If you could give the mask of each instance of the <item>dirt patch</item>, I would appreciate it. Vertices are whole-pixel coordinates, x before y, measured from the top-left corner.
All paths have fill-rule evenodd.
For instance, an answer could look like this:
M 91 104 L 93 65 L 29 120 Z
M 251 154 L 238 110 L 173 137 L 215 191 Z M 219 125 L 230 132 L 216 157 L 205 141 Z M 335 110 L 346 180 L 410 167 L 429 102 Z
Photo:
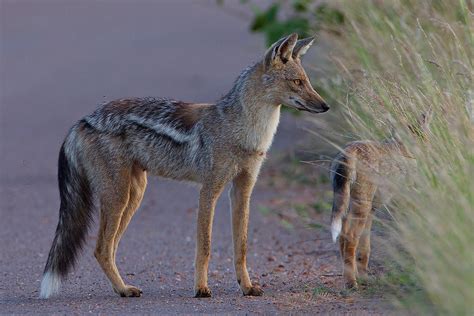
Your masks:
M 371 281 L 366 286 L 362 286 L 359 292 L 349 292 L 344 289 L 344 283 L 342 277 L 342 268 L 337 247 L 332 242 L 329 229 L 332 198 L 332 193 L 327 170 L 329 163 L 314 162 L 308 154 L 304 151 L 299 154 L 295 154 L 294 150 L 280 152 L 269 160 L 261 175 L 258 188 L 268 192 L 271 196 L 264 201 L 260 202 L 257 209 L 262 214 L 290 233 L 299 235 L 299 241 L 284 246 L 288 260 L 286 266 L 282 265 L 282 270 L 287 269 L 292 278 L 300 279 L 300 284 L 286 288 L 294 294 L 285 301 L 280 303 L 283 309 L 298 310 L 303 306 L 309 306 L 329 312 L 343 313 L 350 312 L 385 313 L 392 310 L 389 306 L 388 299 L 379 291 L 381 287 L 377 280 L 383 273 L 379 251 L 374 251 L 374 257 L 371 262 Z M 332 306 L 325 310 L 323 306 Z

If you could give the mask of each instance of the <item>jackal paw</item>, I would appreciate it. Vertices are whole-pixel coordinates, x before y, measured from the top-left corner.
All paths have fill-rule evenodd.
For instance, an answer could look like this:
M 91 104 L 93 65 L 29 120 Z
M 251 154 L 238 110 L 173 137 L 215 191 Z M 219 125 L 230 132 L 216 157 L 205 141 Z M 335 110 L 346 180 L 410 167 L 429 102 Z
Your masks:
M 212 296 L 211 290 L 207 287 L 204 287 L 196 289 L 195 294 L 195 298 L 208 298 Z
M 243 295 L 246 296 L 262 296 L 264 292 L 262 288 L 260 286 L 256 285 L 255 285 L 246 290 L 243 291 Z
M 368 284 L 369 283 L 371 278 L 367 272 L 368 271 L 359 271 L 359 273 L 357 279 L 360 284 L 360 285 L 364 285 L 364 286 Z
M 124 289 L 118 290 L 114 290 L 122 297 L 140 297 L 143 291 L 136 287 L 128 285 L 126 285 Z
M 345 285 L 345 287 L 347 290 L 354 291 L 358 290 L 358 286 L 357 281 L 353 280 L 354 281 L 347 281 Z

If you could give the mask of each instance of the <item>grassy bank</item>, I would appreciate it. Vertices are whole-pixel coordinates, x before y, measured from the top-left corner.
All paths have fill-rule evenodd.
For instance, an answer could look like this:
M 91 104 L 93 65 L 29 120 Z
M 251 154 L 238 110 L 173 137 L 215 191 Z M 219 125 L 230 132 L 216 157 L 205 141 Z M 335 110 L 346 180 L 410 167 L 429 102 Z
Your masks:
M 410 274 L 415 283 L 408 288 L 398 287 L 398 302 L 407 307 L 453 314 L 470 314 L 474 309 L 474 169 L 474 87 L 473 82 L 474 26 L 472 8 L 466 1 L 346 1 L 342 7 L 346 22 L 340 29 L 342 36 L 333 40 L 337 58 L 332 59 L 343 79 L 343 84 L 331 84 L 326 86 L 335 96 L 353 133 L 360 139 L 380 140 L 396 132 L 417 159 L 417 171 L 410 175 L 410 186 L 403 182 L 392 184 L 398 195 L 392 213 L 397 224 L 394 233 L 399 251 L 391 251 L 399 269 Z M 432 108 L 434 115 L 430 133 L 425 141 L 412 136 L 407 127 L 425 110 Z M 393 277 L 388 280 L 395 286 L 402 279 Z

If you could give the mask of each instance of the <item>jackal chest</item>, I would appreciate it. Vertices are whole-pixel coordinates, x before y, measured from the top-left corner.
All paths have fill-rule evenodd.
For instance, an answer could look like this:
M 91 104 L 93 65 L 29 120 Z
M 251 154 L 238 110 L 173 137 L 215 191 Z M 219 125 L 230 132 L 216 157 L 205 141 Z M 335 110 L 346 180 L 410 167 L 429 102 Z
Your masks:
M 249 148 L 244 146 L 240 144 L 234 144 L 230 150 L 235 160 L 239 164 L 252 164 L 263 160 L 266 158 L 267 152 L 266 150 L 258 148 Z
M 271 107 L 262 107 L 261 113 L 258 113 L 247 120 L 241 128 L 241 132 L 236 134 L 238 143 L 244 148 L 250 151 L 254 151 L 256 153 L 261 152 L 266 153 L 271 145 L 279 123 L 280 116 L 280 112 L 279 108 Z

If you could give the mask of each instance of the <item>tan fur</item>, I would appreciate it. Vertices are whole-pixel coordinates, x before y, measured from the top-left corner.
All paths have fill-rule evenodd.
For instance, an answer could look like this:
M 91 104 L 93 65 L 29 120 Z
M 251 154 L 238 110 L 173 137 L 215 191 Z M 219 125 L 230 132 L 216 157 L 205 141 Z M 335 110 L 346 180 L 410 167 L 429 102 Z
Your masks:
M 331 169 L 333 176 L 334 196 L 332 228 L 337 227 L 337 221 L 342 219 L 342 229 L 339 236 L 339 247 L 343 263 L 343 275 L 348 288 L 354 289 L 358 287 L 357 278 L 366 279 L 371 248 L 370 243 L 370 234 L 374 210 L 388 203 L 392 197 L 386 181 L 393 181 L 395 177 L 400 177 L 408 172 L 407 167 L 414 162 L 413 157 L 403 144 L 399 140 L 391 139 L 383 142 L 365 141 L 350 142 L 334 160 Z M 416 128 L 408 126 L 414 135 L 424 140 L 429 125 L 429 115 L 424 113 Z
M 173 117 L 177 120 L 183 122 L 184 126 L 189 129 L 193 127 L 196 122 L 198 122 L 206 108 L 212 105 L 210 104 L 186 103 L 181 103 L 177 104 L 178 109 Z
M 346 157 L 353 161 L 354 168 L 350 173 L 355 176 L 350 188 L 350 201 L 348 207 L 349 211 L 346 216 L 342 219 L 342 230 L 339 239 L 340 251 L 344 266 L 344 277 L 348 288 L 357 288 L 356 276 L 358 272 L 361 278 L 366 277 L 370 252 L 370 228 L 372 221 L 372 201 L 378 188 L 377 184 L 378 180 L 376 175 L 380 170 L 380 160 L 386 158 L 392 158 L 390 151 L 385 151 L 383 147 L 376 143 L 364 143 L 360 142 L 352 144 L 345 148 Z M 360 255 L 356 258 L 357 249 Z
M 232 182 L 230 197 L 232 208 L 232 223 L 235 273 L 243 295 L 262 295 L 263 291 L 259 286 L 252 284 L 246 267 L 247 231 L 249 216 L 250 197 L 264 159 L 273 139 L 279 121 L 281 104 L 313 113 L 322 113 L 329 109 L 323 99 L 314 91 L 301 64 L 300 58 L 312 43 L 312 38 L 298 41 L 296 33 L 282 39 L 270 47 L 261 61 L 245 69 L 238 78 L 230 92 L 215 104 L 188 103 L 162 98 L 141 98 L 116 100 L 104 105 L 77 123 L 71 130 L 64 143 L 59 166 L 61 177 L 60 186 L 63 206 L 60 213 L 65 219 L 59 222 L 56 237 L 46 265 L 42 297 L 48 297 L 57 287 L 50 275 L 64 274 L 72 263 L 63 253 L 75 253 L 75 248 L 64 248 L 56 241 L 64 239 L 73 246 L 77 246 L 75 235 L 83 238 L 90 210 L 88 195 L 84 194 L 82 188 L 94 188 L 100 203 L 100 226 L 95 255 L 100 265 L 112 284 L 114 290 L 122 296 L 140 296 L 141 292 L 138 288 L 124 283 L 115 264 L 115 255 L 121 238 L 142 199 L 145 190 L 147 173 L 171 179 L 196 182 L 201 185 L 197 223 L 195 267 L 195 297 L 211 297 L 207 276 L 211 250 L 212 224 L 216 202 L 227 183 Z M 69 214 L 84 205 L 79 222 L 72 220 Z M 75 227 L 73 235 L 68 227 Z

